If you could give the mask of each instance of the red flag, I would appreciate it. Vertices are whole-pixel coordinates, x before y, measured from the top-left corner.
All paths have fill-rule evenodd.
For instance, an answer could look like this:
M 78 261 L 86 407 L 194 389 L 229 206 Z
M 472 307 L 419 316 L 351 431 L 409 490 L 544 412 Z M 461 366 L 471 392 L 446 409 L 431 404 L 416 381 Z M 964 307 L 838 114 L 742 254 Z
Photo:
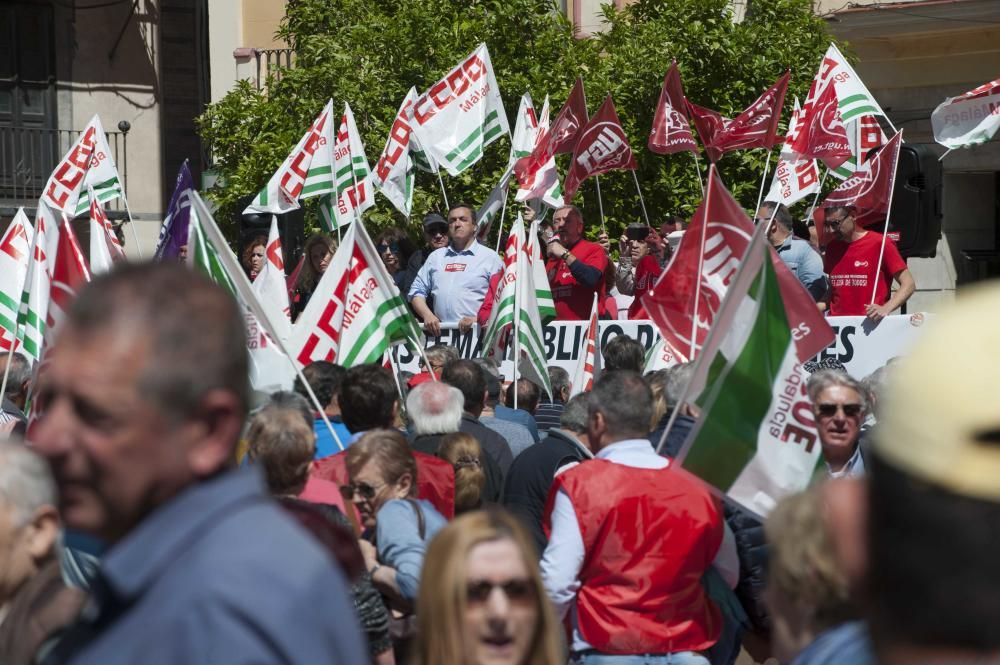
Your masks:
M 699 353 L 731 282 L 735 277 L 750 240 L 754 227 L 743 209 L 732 197 L 719 178 L 713 164 L 710 170 L 709 182 L 705 200 L 695 213 L 672 261 L 644 300 L 647 311 L 666 341 L 684 361 L 691 360 L 692 334 L 694 330 L 694 357 Z M 827 346 L 822 332 L 829 329 L 808 293 L 777 255 L 772 252 L 772 260 L 785 303 L 795 303 L 794 307 L 786 306 L 789 316 L 789 323 L 794 331 L 798 357 L 803 362 Z M 693 321 L 697 294 L 697 326 Z M 701 272 L 699 288 L 698 268 Z
M 825 244 L 825 209 L 829 207 L 842 206 L 853 206 L 856 210 L 854 217 L 857 224 L 865 227 L 885 221 L 892 191 L 894 186 L 900 148 L 902 141 L 902 131 L 900 131 L 869 161 L 867 170 L 857 171 L 827 196 L 821 205 L 817 207 L 813 214 L 820 242 Z
M 649 150 L 659 154 L 670 154 L 682 151 L 697 152 L 697 147 L 689 124 L 688 113 L 679 72 L 676 61 L 673 61 L 665 76 L 656 110 L 648 143 Z
M 803 157 L 821 159 L 831 171 L 842 165 L 852 154 L 846 130 L 839 111 L 835 86 L 831 84 L 826 86 L 818 98 L 803 107 L 795 136 L 791 145 L 793 151 Z
M 689 103 L 688 106 L 703 144 L 711 161 L 716 162 L 724 153 L 736 150 L 762 147 L 770 150 L 777 142 L 777 129 L 791 72 L 786 71 L 784 75 L 763 93 L 758 99 L 735 118 L 730 121 L 715 111 Z
M 89 269 L 76 237 L 68 221 L 64 216 L 63 222 L 59 227 L 56 251 L 53 264 L 50 291 L 50 302 L 47 317 L 47 334 L 51 334 L 64 317 L 78 290 L 85 283 L 90 281 Z
M 611 96 L 609 95 L 598 111 L 590 120 L 581 132 L 564 185 L 564 196 L 566 201 L 570 201 L 585 178 L 617 169 L 636 170 L 638 167 L 626 135 L 616 112 Z
M 578 77 L 565 104 L 551 126 L 545 150 L 549 156 L 557 154 L 571 153 L 575 151 L 582 130 L 588 120 L 588 115 L 584 93 L 582 78 Z

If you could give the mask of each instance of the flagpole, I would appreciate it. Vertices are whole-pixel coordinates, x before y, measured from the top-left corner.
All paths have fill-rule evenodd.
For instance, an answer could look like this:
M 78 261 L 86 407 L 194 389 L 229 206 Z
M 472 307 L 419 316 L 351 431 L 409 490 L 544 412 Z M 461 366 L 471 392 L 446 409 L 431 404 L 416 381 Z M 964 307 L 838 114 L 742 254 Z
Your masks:
M 700 171 L 700 161 L 697 154 L 697 150 L 691 150 L 690 153 L 694 159 L 696 170 L 698 183 L 701 190 L 701 193 L 703 200 L 705 196 L 705 191 L 704 184 L 701 178 Z
M 404 396 L 399 378 L 399 372 L 397 364 L 394 358 L 393 348 L 391 345 L 386 351 L 388 357 L 390 366 L 400 400 L 400 407 L 402 408 L 405 403 L 405 396 Z
M 436 174 L 438 179 L 446 209 L 450 210 L 450 206 L 440 171 L 440 167 L 439 167 Z
M 503 227 L 507 202 L 507 196 L 505 195 L 503 200 L 502 207 L 499 229 L 498 230 L 496 250 L 498 252 L 500 251 L 500 247 Z
M 513 370 L 512 374 L 514 383 L 514 402 L 512 408 L 518 409 L 518 372 L 520 356 L 520 336 L 519 334 L 520 322 L 519 296 L 525 271 L 525 263 L 522 259 L 524 248 L 518 245 L 518 252 L 516 262 L 517 275 L 515 275 L 514 292 L 514 320 L 512 329 L 514 336 L 514 347 Z
M 826 179 L 829 174 L 830 170 L 827 166 L 825 168 L 824 174 L 821 180 L 819 188 L 809 209 L 806 218 L 806 222 L 812 219 L 814 213 L 818 202 L 818 199 L 822 192 Z
M 694 306 L 692 317 L 692 329 L 689 350 L 688 362 L 694 360 L 697 334 L 698 314 L 702 280 L 702 275 L 704 264 L 704 256 L 707 234 L 707 220 L 711 197 L 711 185 L 709 184 L 704 204 L 704 208 L 702 224 L 703 224 L 700 242 L 700 247 L 696 282 Z M 715 167 L 713 162 L 709 169 L 708 179 L 711 180 L 713 176 Z
M 601 192 L 599 181 L 599 176 L 595 176 L 596 190 L 598 201 L 599 211 L 602 231 L 606 236 L 606 231 L 605 222 Z
M 889 223 L 894 192 L 895 178 L 893 178 L 893 185 L 890 189 L 889 199 L 887 207 L 885 226 L 883 232 L 878 261 L 876 267 L 871 304 L 875 304 L 879 277 L 884 256 L 884 251 L 889 230 Z M 889 289 L 892 286 L 890 281 Z
M 637 177 L 635 170 L 631 170 L 639 198 L 644 218 L 648 227 L 650 225 L 650 221 L 647 212 L 646 208 Z
M 135 223 L 133 219 L 126 199 L 123 192 L 121 197 L 128 217 L 130 229 L 131 229 L 137 252 L 140 260 L 144 260 L 144 257 L 140 246 L 135 227 Z
M 765 167 L 761 181 L 757 203 L 755 211 L 759 209 L 763 198 L 765 185 L 769 171 L 770 156 L 772 151 L 769 149 L 766 154 Z

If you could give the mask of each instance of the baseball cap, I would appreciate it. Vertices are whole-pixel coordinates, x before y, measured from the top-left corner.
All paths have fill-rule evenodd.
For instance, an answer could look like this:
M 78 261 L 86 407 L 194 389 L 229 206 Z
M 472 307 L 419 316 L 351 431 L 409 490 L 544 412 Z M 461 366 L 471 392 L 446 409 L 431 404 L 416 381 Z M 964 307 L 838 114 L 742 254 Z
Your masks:
M 885 408 L 875 432 L 874 451 L 886 462 L 907 474 L 939 486 L 956 494 L 987 501 L 1000 501 L 1000 411 L 996 399 L 996 372 L 989 360 L 1000 347 L 1000 286 L 988 285 L 969 288 L 951 305 L 926 321 L 927 330 L 908 354 L 894 364 L 884 400 Z M 915 315 L 910 320 L 916 323 L 924 318 Z
M 428 213 L 423 220 L 423 227 L 425 230 L 438 225 L 446 227 L 448 226 L 448 224 L 444 217 L 436 213 Z

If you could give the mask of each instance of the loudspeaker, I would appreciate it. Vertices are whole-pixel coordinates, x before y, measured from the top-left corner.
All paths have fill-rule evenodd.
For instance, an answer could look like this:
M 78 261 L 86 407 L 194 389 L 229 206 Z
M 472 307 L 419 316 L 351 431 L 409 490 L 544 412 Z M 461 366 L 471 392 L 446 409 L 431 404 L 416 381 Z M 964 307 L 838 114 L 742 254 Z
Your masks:
M 304 210 L 300 208 L 277 216 L 278 228 L 282 244 L 282 251 L 286 275 L 290 275 L 301 258 L 304 244 Z M 266 238 L 270 232 L 271 214 L 251 213 L 245 214 L 241 213 L 253 200 L 254 196 L 248 196 L 239 200 L 235 216 L 239 231 L 237 256 L 241 261 L 246 246 L 256 237 L 262 235 Z
M 941 215 L 942 168 L 933 150 L 927 145 L 903 144 L 900 150 L 888 228 L 889 237 L 895 241 L 902 257 L 934 257 L 941 234 Z

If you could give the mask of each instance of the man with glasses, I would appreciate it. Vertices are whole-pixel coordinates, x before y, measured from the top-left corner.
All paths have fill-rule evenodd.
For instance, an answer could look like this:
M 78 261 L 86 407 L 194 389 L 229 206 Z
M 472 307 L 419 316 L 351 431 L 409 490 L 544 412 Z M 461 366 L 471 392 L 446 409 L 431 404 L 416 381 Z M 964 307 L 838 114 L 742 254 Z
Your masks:
M 477 242 L 476 210 L 466 204 L 457 204 L 450 209 L 448 217 L 449 245 L 432 252 L 418 273 L 408 293 L 408 299 L 417 315 L 424 321 L 424 329 L 432 336 L 441 335 L 441 323 L 457 323 L 460 330 L 466 333 L 476 322 L 476 316 L 483 302 L 491 277 L 504 267 L 497 253 Z M 429 297 L 433 297 L 433 310 L 428 304 Z
M 863 476 L 865 471 L 864 454 L 859 444 L 861 428 L 868 408 L 866 391 L 860 383 L 842 371 L 825 369 L 816 372 L 810 376 L 807 386 L 808 393 L 812 404 L 824 459 L 830 478 Z
M 831 281 L 830 315 L 866 316 L 876 323 L 904 304 L 915 290 L 915 282 L 893 241 L 886 239 L 881 261 L 883 234 L 867 230 L 856 223 L 856 209 L 852 206 L 825 207 L 824 232 L 828 239 L 824 256 L 824 268 Z M 889 297 L 893 279 L 900 285 L 897 291 Z

